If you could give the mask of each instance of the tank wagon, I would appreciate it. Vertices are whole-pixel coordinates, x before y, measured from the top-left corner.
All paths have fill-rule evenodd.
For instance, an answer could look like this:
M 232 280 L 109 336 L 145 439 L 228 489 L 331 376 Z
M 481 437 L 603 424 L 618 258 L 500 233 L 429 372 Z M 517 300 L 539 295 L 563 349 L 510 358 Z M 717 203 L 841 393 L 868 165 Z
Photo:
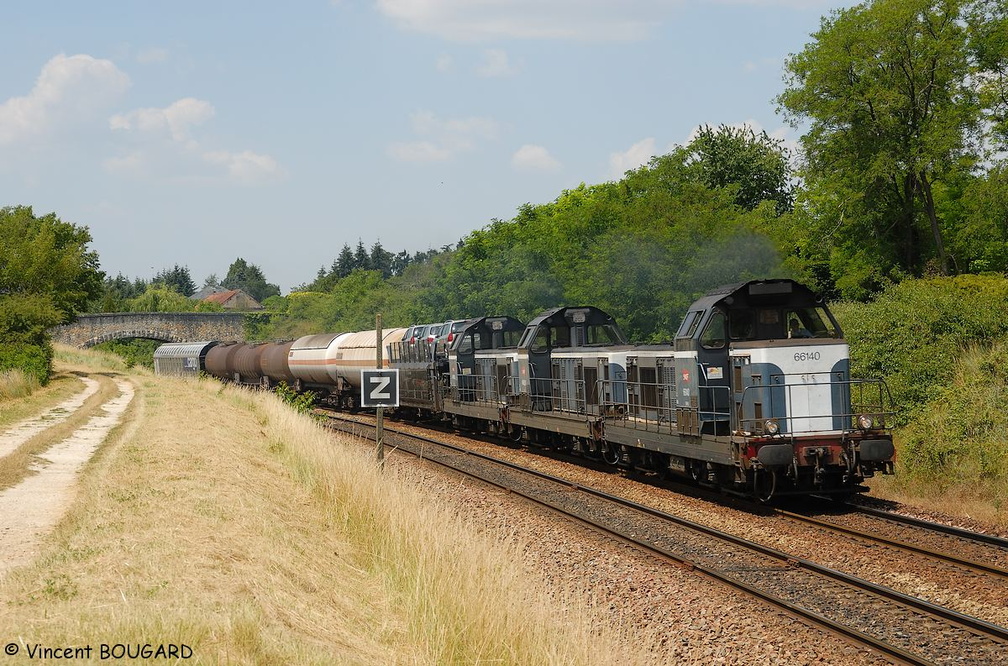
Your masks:
M 892 406 L 884 381 L 851 378 L 848 345 L 828 308 L 811 290 L 792 280 L 759 280 L 722 287 L 693 302 L 670 344 L 629 345 L 612 316 L 594 307 L 554 307 L 525 324 L 506 316 L 470 320 L 445 347 L 402 337 L 406 329 L 391 329 L 382 338 L 384 366 L 400 368 L 400 408 L 403 414 L 450 420 L 456 427 L 490 433 L 603 460 L 613 465 L 683 475 L 695 481 L 764 499 L 791 494 L 825 494 L 843 496 L 864 491 L 864 478 L 893 472 Z M 287 371 L 295 377 L 295 388 L 316 390 L 328 402 L 351 408 L 359 404 L 360 369 L 375 367 L 377 336 L 374 331 L 304 337 L 290 344 Z M 206 371 L 226 379 L 259 385 L 278 379 L 274 368 L 257 378 L 227 368 L 211 371 L 215 348 L 206 355 Z
M 361 386 L 360 370 L 368 368 L 374 368 L 376 364 L 377 344 L 377 331 L 367 331 L 305 336 L 293 342 L 288 355 L 288 369 L 295 378 L 294 389 L 299 391 L 312 390 L 331 403 L 344 408 L 353 409 L 359 405 Z M 384 329 L 382 336 L 383 367 L 390 367 L 386 352 L 388 345 L 402 338 L 407 328 Z

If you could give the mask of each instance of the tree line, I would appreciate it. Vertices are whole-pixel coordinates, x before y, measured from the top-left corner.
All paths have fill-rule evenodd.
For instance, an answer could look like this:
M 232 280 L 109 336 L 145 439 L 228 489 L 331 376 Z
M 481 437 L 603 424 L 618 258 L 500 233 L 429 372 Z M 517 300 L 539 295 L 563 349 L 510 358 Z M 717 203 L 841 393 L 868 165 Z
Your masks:
M 113 277 L 105 276 L 100 294 L 89 303 L 89 309 L 93 312 L 178 311 L 221 309 L 213 303 L 194 302 L 189 299 L 198 291 L 188 267 L 176 264 L 171 268 L 162 269 L 149 280 L 141 278 L 129 279 L 120 273 Z M 223 280 L 219 280 L 216 274 L 210 274 L 205 280 L 203 286 L 222 290 L 240 289 L 261 302 L 272 296 L 280 296 L 279 286 L 268 282 L 261 268 L 239 257 L 230 266 Z

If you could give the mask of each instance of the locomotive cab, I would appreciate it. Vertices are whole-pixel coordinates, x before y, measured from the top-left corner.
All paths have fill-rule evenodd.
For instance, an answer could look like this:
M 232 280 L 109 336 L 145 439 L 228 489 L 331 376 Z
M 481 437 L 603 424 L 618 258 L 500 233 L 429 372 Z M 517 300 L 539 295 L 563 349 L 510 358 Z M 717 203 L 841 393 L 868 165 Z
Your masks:
M 561 408 L 576 411 L 585 398 L 578 393 L 598 385 L 599 377 L 586 377 L 578 372 L 578 360 L 584 372 L 584 354 L 580 353 L 567 355 L 573 357 L 566 363 L 560 361 L 558 351 L 596 347 L 600 349 L 626 345 L 625 337 L 612 316 L 595 307 L 560 307 L 544 312 L 529 323 L 518 345 L 515 381 L 521 400 L 529 402 L 522 407 L 536 411 L 548 411 L 553 408 L 555 398 L 562 400 Z
M 512 317 L 501 316 L 480 318 L 472 321 L 454 338 L 448 349 L 448 364 L 450 371 L 450 384 L 455 400 L 467 402 L 490 402 L 496 405 L 506 393 L 508 371 L 515 358 L 514 350 L 526 325 Z
M 676 337 L 676 367 L 680 390 L 677 399 L 677 421 L 681 436 L 725 436 L 731 442 L 738 480 L 760 496 L 790 492 L 848 492 L 876 471 L 891 472 L 893 449 L 887 421 L 888 394 L 882 382 L 851 379 L 848 346 L 833 315 L 811 290 L 790 280 L 769 280 L 726 286 L 697 301 L 690 309 Z

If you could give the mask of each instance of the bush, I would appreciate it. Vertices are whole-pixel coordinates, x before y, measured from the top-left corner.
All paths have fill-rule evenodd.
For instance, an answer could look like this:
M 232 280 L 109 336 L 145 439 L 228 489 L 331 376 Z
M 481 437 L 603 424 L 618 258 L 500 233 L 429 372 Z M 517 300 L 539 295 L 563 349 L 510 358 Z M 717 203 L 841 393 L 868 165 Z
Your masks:
M 310 414 L 314 407 L 316 396 L 314 392 L 309 391 L 299 394 L 285 382 L 281 381 L 275 388 L 274 391 L 279 398 L 297 412 L 303 414 Z
M 851 345 L 852 371 L 856 376 L 884 378 L 898 409 L 897 424 L 905 424 L 911 421 L 924 405 L 940 396 L 943 388 L 952 380 L 957 360 L 965 349 L 975 346 L 986 347 L 1008 334 L 1008 280 L 1000 276 L 963 275 L 959 276 L 905 281 L 888 289 L 874 302 L 867 304 L 837 304 L 833 308 Z
M 137 338 L 133 339 L 114 340 L 98 344 L 94 348 L 121 356 L 127 369 L 136 366 L 144 367 L 150 370 L 154 370 L 153 359 L 154 351 L 163 343 L 159 341 Z
M 18 370 L 22 372 L 28 377 L 34 379 L 41 385 L 47 384 L 50 378 L 52 365 L 53 351 L 51 344 L 47 342 L 41 345 L 14 342 L 0 345 L 0 370 Z
M 1008 500 L 1008 412 L 1003 408 L 1008 400 L 1008 337 L 987 348 L 973 348 L 963 354 L 951 381 L 935 389 L 936 397 L 903 432 L 899 459 L 901 483 L 917 489 L 926 489 L 926 494 L 940 496 L 951 488 L 968 489 L 972 495 L 988 498 L 996 507 Z

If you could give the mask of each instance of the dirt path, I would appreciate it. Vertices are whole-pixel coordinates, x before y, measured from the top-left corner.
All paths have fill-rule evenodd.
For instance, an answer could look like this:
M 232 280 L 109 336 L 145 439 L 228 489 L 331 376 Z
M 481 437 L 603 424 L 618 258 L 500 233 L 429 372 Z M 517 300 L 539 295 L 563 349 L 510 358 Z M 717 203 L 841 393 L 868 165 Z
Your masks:
M 96 415 L 69 437 L 56 444 L 39 456 L 39 464 L 32 469 L 37 472 L 16 486 L 0 492 L 0 577 L 12 568 L 30 561 L 36 554 L 40 540 L 59 520 L 71 501 L 77 472 L 120 420 L 135 393 L 132 384 L 126 380 L 116 379 L 120 394 L 104 404 Z M 23 441 L 47 428 L 68 418 L 72 411 L 80 408 L 88 397 L 98 390 L 98 382 L 85 378 L 86 391 L 33 419 L 17 424 L 10 430 L 0 436 L 0 455 L 5 455 L 18 447 L 7 449 L 10 443 L 23 436 Z
M 0 433 L 0 457 L 8 455 L 32 437 L 50 427 L 64 421 L 70 417 L 72 413 L 81 407 L 87 399 L 99 390 L 99 382 L 90 378 L 82 377 L 85 387 L 83 391 L 37 416 L 26 419 L 10 427 L 6 432 Z

